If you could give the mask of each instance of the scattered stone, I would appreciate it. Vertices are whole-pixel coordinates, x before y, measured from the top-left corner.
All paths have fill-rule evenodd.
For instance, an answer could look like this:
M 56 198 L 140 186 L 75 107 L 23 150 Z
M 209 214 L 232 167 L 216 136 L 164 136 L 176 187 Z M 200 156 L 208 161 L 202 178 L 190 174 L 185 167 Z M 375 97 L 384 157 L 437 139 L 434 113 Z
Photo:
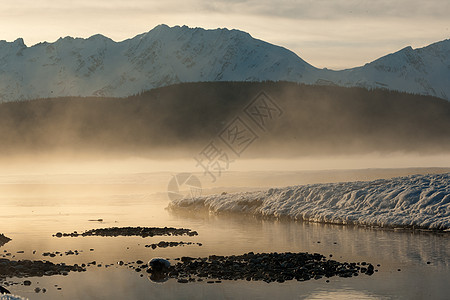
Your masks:
M 26 286 L 30 286 L 31 285 L 31 281 L 27 280 L 26 280 L 22 283 Z
M 143 237 L 164 236 L 182 236 L 180 235 L 194 236 L 198 235 L 198 233 L 189 229 L 179 228 L 166 227 L 162 228 L 154 227 L 111 227 L 113 228 L 108 228 L 92 229 L 80 234 L 76 232 L 70 233 L 63 233 L 59 232 L 52 236 L 61 237 L 96 236 L 112 237 L 121 236 L 139 236 Z
M 58 256 L 56 255 L 63 256 L 63 253 L 57 251 L 55 252 L 45 252 L 41 255 L 48 257 L 46 256 L 53 257 L 51 258 Z M 71 251 L 73 250 L 69 250 L 64 253 L 66 255 L 79 255 L 80 252 L 77 250 Z
M 149 248 L 156 249 L 157 247 L 162 248 L 172 247 L 190 245 L 195 245 L 202 246 L 202 244 L 201 243 L 189 242 L 182 242 L 184 241 L 178 242 L 170 242 L 160 241 L 159 243 L 155 244 L 145 245 L 146 248 Z
M 42 290 L 38 287 L 37 287 L 34 289 L 35 293 L 38 293 Z

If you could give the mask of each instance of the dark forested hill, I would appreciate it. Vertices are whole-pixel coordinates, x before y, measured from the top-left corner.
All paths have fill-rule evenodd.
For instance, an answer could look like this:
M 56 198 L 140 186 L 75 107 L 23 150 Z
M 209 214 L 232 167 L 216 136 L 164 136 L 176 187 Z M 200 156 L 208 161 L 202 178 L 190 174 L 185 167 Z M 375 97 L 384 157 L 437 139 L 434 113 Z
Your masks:
M 109 153 L 130 153 L 142 155 L 157 155 L 182 156 L 201 149 L 231 126 L 234 119 L 239 116 L 257 138 L 245 156 L 274 156 L 316 154 L 384 152 L 400 151 L 424 153 L 450 152 L 450 102 L 436 98 L 382 90 L 372 90 L 326 86 L 310 86 L 284 82 L 245 83 L 241 82 L 216 82 L 212 83 L 189 83 L 160 88 L 127 98 L 58 98 L 6 103 L 0 104 L 0 154 L 5 155 L 28 153 L 51 153 L 59 151 Z M 263 91 L 272 98 L 266 109 L 256 97 Z M 244 111 L 245 107 L 259 113 L 259 119 L 252 120 Z M 257 125 L 259 121 L 266 121 L 263 127 Z M 270 112 L 274 115 L 267 117 Z

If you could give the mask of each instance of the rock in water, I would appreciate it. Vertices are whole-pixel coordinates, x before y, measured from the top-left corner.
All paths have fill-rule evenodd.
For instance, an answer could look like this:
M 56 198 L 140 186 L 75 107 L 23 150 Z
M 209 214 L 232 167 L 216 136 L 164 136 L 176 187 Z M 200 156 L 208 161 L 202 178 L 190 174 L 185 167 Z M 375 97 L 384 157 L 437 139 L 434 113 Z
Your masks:
M 170 263 L 168 260 L 161 258 L 152 258 L 154 259 L 150 260 L 148 264 L 152 271 L 152 272 L 163 273 L 167 272 L 168 271 L 170 267 Z
M 154 259 L 150 260 L 148 264 L 149 268 L 146 272 L 151 273 L 149 277 L 151 281 L 156 282 L 163 282 L 168 280 L 168 276 L 167 273 L 169 270 L 171 264 L 168 260 L 161 258 L 152 258 Z
M 11 240 L 11 239 L 5 236 L 4 234 L 0 234 L 0 247 L 2 246 Z

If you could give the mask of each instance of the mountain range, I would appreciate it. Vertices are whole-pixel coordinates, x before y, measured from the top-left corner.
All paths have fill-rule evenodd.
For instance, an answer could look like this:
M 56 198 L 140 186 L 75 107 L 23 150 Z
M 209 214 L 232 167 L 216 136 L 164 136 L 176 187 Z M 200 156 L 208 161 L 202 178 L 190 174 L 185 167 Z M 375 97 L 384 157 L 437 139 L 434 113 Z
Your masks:
M 21 37 L 13 42 L 0 41 L 0 102 L 52 97 L 83 96 L 123 97 L 155 88 L 184 82 L 237 81 L 288 81 L 307 84 L 334 85 L 349 87 L 379 88 L 432 96 L 450 100 L 450 43 L 449 39 L 418 49 L 407 47 L 397 52 L 382 57 L 361 67 L 337 71 L 316 68 L 306 62 L 290 50 L 254 38 L 247 33 L 237 30 L 220 29 L 210 30 L 199 28 L 159 25 L 148 32 L 120 42 L 116 42 L 102 35 L 95 35 L 86 39 L 69 37 L 61 38 L 52 43 L 44 42 L 27 48 Z

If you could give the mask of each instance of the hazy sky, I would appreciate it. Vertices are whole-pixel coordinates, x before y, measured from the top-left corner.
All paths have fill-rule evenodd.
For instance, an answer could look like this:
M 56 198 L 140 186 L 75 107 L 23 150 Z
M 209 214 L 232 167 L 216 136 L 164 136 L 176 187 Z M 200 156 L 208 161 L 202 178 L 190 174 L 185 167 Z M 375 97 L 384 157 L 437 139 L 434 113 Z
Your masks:
M 316 67 L 327 67 L 332 69 L 358 66 L 384 55 L 410 45 L 414 48 L 424 46 L 450 37 L 450 0 L 444 0 L 283 0 L 274 1 L 264 0 L 187 0 L 181 1 L 125 0 L 79 0 L 75 1 L 63 0 L 0 0 L 0 40 L 12 41 L 19 37 L 24 38 L 26 44 L 30 46 L 42 41 L 52 42 L 62 36 L 87 37 L 99 33 L 118 41 L 146 32 L 159 24 L 176 25 L 187 25 L 191 27 L 240 29 L 249 33 L 254 37 L 288 48 Z

